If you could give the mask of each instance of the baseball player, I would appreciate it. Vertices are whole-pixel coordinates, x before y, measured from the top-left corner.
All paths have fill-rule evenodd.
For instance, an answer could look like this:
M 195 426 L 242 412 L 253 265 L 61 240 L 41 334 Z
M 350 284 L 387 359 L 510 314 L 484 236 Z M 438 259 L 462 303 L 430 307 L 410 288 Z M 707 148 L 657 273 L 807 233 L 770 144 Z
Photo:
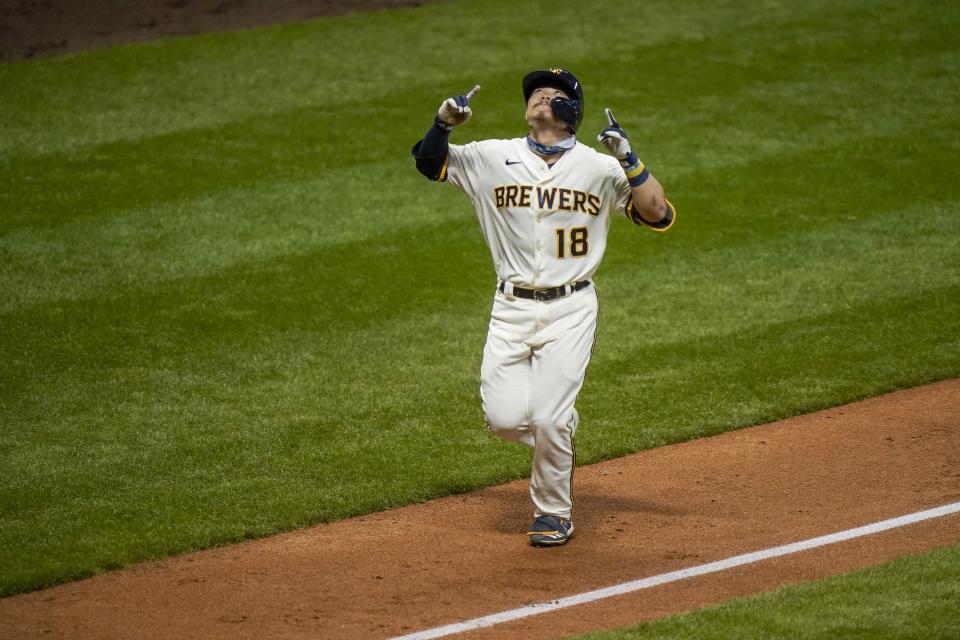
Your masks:
M 451 130 L 467 122 L 473 113 L 469 103 L 481 87 L 443 101 L 430 129 L 412 149 L 418 170 L 430 180 L 451 183 L 463 191 L 472 202 L 498 278 L 480 373 L 480 394 L 487 425 L 498 437 L 533 447 L 530 491 L 535 517 L 526 535 L 533 546 L 564 545 L 573 533 L 572 477 L 575 464 L 574 437 L 580 421 L 575 405 L 593 349 L 599 301 L 591 279 L 602 261 L 612 212 L 623 212 L 633 223 L 664 232 L 674 223 L 674 211 L 661 186 L 632 150 L 630 141 L 608 108 L 606 112 L 608 126 L 597 137 L 614 157 L 600 153 L 575 138 L 584 114 L 584 93 L 578 80 L 569 70 L 555 69 L 532 71 L 521 80 L 529 132 L 524 138 L 483 140 L 462 145 L 448 143 Z

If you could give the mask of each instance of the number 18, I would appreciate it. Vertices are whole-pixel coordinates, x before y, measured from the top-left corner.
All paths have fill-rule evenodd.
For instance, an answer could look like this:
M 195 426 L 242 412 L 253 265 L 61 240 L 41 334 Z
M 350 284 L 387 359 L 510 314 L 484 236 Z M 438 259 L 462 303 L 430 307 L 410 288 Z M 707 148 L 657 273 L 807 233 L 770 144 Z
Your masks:
M 557 258 L 562 259 L 568 257 L 582 257 L 586 255 L 588 251 L 588 231 L 587 227 L 571 227 L 569 230 L 569 248 L 567 242 L 567 228 L 556 228 L 557 248 Z

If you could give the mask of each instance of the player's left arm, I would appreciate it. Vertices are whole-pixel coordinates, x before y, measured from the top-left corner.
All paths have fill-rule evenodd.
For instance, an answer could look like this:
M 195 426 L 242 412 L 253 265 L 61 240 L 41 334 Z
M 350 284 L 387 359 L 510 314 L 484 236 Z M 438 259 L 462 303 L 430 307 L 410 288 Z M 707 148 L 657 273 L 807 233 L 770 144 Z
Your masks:
M 665 231 L 673 224 L 675 217 L 675 210 L 665 196 L 663 187 L 638 158 L 632 148 L 626 133 L 618 124 L 610 109 L 605 109 L 609 125 L 597 137 L 619 161 L 622 166 L 631 189 L 631 197 L 626 207 L 626 213 L 633 222 L 645 225 L 659 231 Z
M 643 222 L 652 227 L 664 230 L 672 224 L 674 217 L 673 207 L 666 199 L 663 188 L 657 179 L 648 172 L 647 179 L 637 186 L 631 186 L 631 202 L 627 205 L 633 209 L 632 213 L 641 217 Z

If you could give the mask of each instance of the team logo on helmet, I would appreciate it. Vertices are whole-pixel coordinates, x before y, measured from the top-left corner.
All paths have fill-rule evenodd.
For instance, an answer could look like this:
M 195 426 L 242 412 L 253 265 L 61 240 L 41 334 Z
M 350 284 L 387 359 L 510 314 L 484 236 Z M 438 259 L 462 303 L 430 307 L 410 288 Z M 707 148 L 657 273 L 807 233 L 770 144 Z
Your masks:
M 549 71 L 554 74 L 559 76 L 565 80 L 570 85 L 572 89 L 576 92 L 579 84 L 573 74 L 565 69 L 561 68 L 550 68 Z

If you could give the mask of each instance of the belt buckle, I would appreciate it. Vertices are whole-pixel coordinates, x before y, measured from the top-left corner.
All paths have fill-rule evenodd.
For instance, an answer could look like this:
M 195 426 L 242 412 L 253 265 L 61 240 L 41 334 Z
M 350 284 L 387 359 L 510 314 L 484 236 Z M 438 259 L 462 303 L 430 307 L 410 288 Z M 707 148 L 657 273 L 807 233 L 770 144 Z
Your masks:
M 549 292 L 549 290 L 541 290 L 535 289 L 533 292 L 534 301 L 539 302 L 544 302 L 550 299 L 547 295 Z

